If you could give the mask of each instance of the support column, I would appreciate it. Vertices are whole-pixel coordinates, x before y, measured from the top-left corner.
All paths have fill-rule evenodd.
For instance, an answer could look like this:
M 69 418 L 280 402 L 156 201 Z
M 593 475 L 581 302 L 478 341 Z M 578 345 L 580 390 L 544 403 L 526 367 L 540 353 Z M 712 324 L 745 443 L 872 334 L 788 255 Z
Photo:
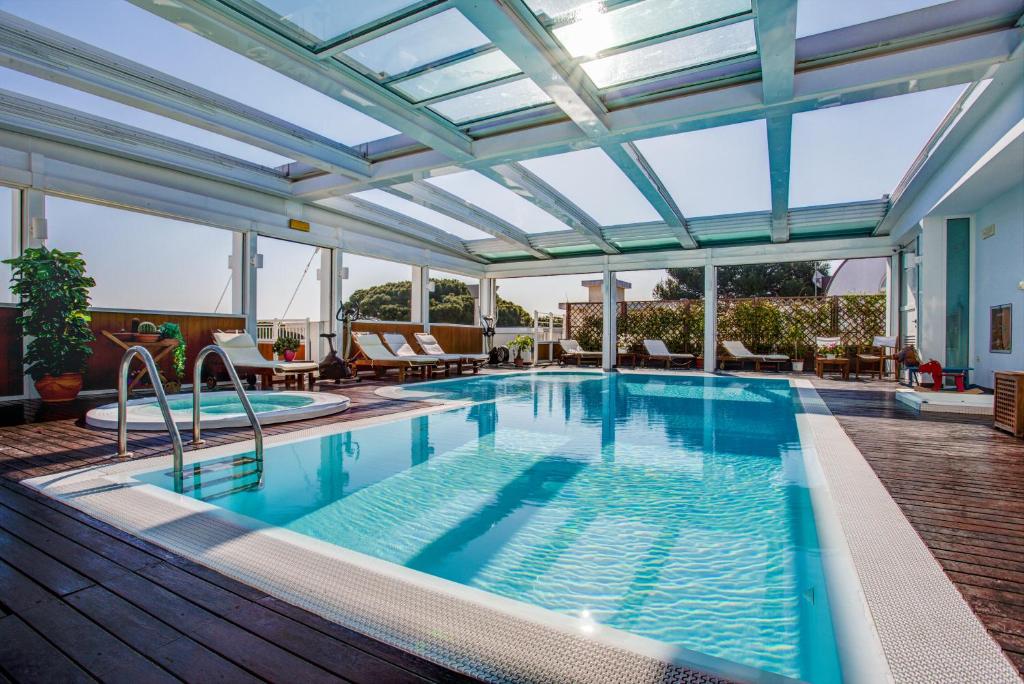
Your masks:
M 245 256 L 244 266 L 243 293 L 242 297 L 244 306 L 245 320 L 245 330 L 252 336 L 254 340 L 258 338 L 257 323 L 257 297 L 258 269 L 262 267 L 262 256 L 258 252 L 258 237 L 256 231 L 249 231 L 244 234 L 244 244 L 243 248 Z
M 900 253 L 896 252 L 887 259 L 885 284 L 886 292 L 886 336 L 903 336 L 899 328 L 900 320 L 901 281 L 902 275 L 900 259 Z
M 496 280 L 492 278 L 481 278 L 479 281 L 478 304 L 478 318 L 473 323 L 482 325 L 481 317 L 486 316 L 493 317 L 496 327 L 498 314 L 497 303 L 497 289 Z M 484 348 L 484 342 L 481 336 L 481 352 L 490 351 Z
M 602 369 L 609 372 L 614 369 L 617 358 L 617 290 L 616 286 L 617 278 L 617 273 L 609 270 L 605 270 L 602 285 L 603 330 L 602 343 Z
M 20 241 L 19 249 L 13 254 L 21 254 L 24 249 L 42 247 L 46 241 L 40 237 L 39 227 L 45 226 L 45 196 L 43 192 L 33 189 L 27 189 L 21 193 L 20 212 Z M 28 398 L 39 398 L 34 383 L 30 376 L 23 374 L 23 394 Z M 22 359 L 27 352 L 27 347 L 32 338 L 22 337 Z M 33 231 L 33 226 L 37 227 Z
M 334 333 L 340 335 L 340 331 L 336 329 L 338 323 L 335 319 L 335 315 L 341 303 L 340 271 L 341 253 L 339 249 L 334 248 L 320 247 L 320 266 L 317 271 L 320 295 L 319 310 L 319 323 L 312 332 L 313 338 L 310 343 L 316 343 L 316 352 L 309 355 L 315 360 L 322 358 L 326 353 L 327 347 L 323 340 L 318 336 L 322 333 Z
M 429 305 L 430 284 L 428 267 L 412 266 L 411 313 L 411 322 L 422 324 L 424 332 L 430 332 Z
M 245 310 L 245 264 L 246 260 L 245 241 L 245 233 L 239 232 L 232 232 L 232 250 L 229 260 L 229 267 L 231 275 L 230 285 L 231 291 L 231 300 L 229 312 L 235 314 L 242 314 Z
M 713 372 L 717 369 L 717 269 L 709 259 L 705 263 L 704 284 L 704 344 L 703 348 L 704 364 L 704 371 Z

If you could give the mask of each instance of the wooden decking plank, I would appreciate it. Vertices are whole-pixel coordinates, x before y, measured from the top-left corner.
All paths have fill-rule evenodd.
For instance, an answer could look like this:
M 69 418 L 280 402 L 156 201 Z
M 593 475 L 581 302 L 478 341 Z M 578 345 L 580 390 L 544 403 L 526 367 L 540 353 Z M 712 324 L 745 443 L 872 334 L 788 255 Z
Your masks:
M 34 580 L 56 595 L 62 596 L 92 585 L 94 582 L 4 530 L 0 530 L 0 559 Z
M 0 671 L 13 681 L 36 682 L 60 682 L 68 684 L 75 684 L 97 681 L 76 665 L 48 641 L 14 614 L 0 619 Z
M 156 662 L 185 682 L 208 682 L 212 681 L 253 682 L 258 680 L 253 676 L 212 652 L 195 641 L 146 613 L 103 587 L 93 586 L 75 593 L 66 598 L 68 603 L 97 623 L 101 625 L 134 649 Z

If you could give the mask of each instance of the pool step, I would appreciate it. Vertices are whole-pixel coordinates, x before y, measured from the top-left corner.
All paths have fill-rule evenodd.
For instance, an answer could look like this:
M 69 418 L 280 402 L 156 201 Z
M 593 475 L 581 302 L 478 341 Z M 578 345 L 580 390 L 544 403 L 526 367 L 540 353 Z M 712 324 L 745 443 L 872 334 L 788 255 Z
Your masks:
M 185 468 L 183 474 L 183 485 L 181 493 L 186 494 L 207 490 L 209 494 L 199 494 L 196 498 L 207 501 L 236 493 L 260 488 L 262 484 L 262 465 L 256 458 L 246 456 L 199 463 Z M 233 486 L 224 488 L 219 485 L 238 483 Z M 173 478 L 173 472 L 169 471 L 164 474 Z M 255 467 L 239 471 L 247 466 Z

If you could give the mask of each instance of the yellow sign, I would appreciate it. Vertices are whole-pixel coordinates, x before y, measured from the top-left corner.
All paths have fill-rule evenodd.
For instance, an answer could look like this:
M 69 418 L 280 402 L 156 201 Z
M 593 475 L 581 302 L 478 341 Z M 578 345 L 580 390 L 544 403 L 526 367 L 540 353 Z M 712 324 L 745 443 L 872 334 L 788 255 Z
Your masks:
M 296 219 L 289 219 L 288 226 L 292 229 L 304 232 L 310 232 L 310 223 Z

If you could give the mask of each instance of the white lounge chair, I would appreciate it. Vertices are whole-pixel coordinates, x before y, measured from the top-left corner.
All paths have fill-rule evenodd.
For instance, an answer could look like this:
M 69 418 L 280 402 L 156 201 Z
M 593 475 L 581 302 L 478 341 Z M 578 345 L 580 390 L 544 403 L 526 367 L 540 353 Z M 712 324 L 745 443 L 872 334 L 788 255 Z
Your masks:
M 399 357 L 391 352 L 384 344 L 376 332 L 353 332 L 352 336 L 356 349 L 356 354 L 352 362 L 356 370 L 363 369 L 373 369 L 378 375 L 382 375 L 390 368 L 397 369 L 399 382 L 404 384 L 408 370 L 419 370 L 424 378 L 432 374 L 438 367 L 437 360 L 432 358 L 426 359 L 412 359 Z
M 440 357 L 449 356 L 437 341 L 435 337 L 429 333 L 414 333 L 414 337 L 424 353 L 430 355 Z M 489 355 L 481 353 L 459 353 L 462 365 L 466 363 L 470 364 L 474 373 L 478 372 L 480 366 L 489 361 Z M 461 373 L 461 364 L 458 371 Z
M 791 359 L 788 355 L 780 354 L 755 354 L 749 351 L 742 342 L 731 340 L 721 342 L 726 352 L 722 359 L 723 364 L 730 361 L 739 363 L 741 367 L 744 362 L 750 361 L 754 362 L 755 367 L 755 371 L 761 371 L 761 364 L 775 365 L 776 370 L 780 370 L 781 364 L 790 363 Z
M 659 339 L 644 339 L 643 344 L 646 354 L 646 362 L 652 360 L 664 363 L 667 369 L 677 364 L 684 368 L 691 366 L 695 361 L 695 355 L 687 353 L 671 353 L 664 342 Z
M 571 362 L 582 366 L 584 361 L 592 361 L 599 365 L 602 363 L 602 352 L 598 351 L 589 351 L 582 349 L 578 341 L 571 339 L 560 339 L 559 344 L 562 351 L 559 362 L 561 366 Z
M 389 350 L 399 357 L 406 360 L 438 363 L 444 365 L 446 376 L 450 374 L 450 365 L 455 364 L 461 373 L 461 356 L 448 354 L 440 355 L 429 354 L 425 355 L 417 354 L 411 345 L 409 345 L 404 335 L 400 333 L 382 333 L 381 336 Z
M 233 332 L 215 331 L 213 335 L 215 343 L 223 349 L 233 366 L 238 370 L 248 371 L 247 375 L 259 375 L 262 389 L 271 389 L 273 382 L 273 374 L 285 375 L 286 384 L 290 384 L 290 378 L 295 377 L 299 389 L 303 388 L 303 378 L 308 377 L 310 388 L 314 383 L 313 373 L 318 370 L 318 364 L 314 362 L 291 362 L 271 360 L 264 358 L 252 336 L 245 332 Z
M 855 373 L 858 378 L 862 371 L 870 375 L 877 374 L 881 380 L 885 375 L 885 362 L 890 359 L 897 363 L 897 372 L 893 372 L 898 378 L 898 363 L 895 358 L 899 345 L 898 338 L 894 336 L 874 336 L 872 342 L 872 349 L 866 353 L 858 353 L 855 359 Z

